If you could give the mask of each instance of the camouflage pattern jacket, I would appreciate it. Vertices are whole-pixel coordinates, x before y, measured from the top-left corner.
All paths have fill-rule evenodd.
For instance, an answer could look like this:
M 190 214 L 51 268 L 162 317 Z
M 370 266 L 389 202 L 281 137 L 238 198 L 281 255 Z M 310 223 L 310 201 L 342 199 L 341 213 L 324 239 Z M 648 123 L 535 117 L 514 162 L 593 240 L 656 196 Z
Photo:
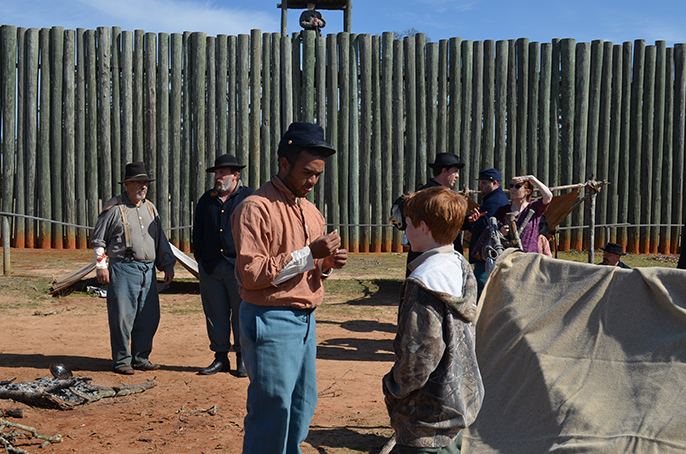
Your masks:
M 391 370 L 383 379 L 383 388 L 387 408 L 398 444 L 404 446 L 437 448 L 449 445 L 459 432 L 474 421 L 481 407 L 484 391 L 475 351 L 475 326 L 477 285 L 471 267 L 465 258 L 449 245 L 425 252 L 411 263 L 412 272 L 405 282 L 399 308 L 397 333 L 394 342 L 395 362 Z

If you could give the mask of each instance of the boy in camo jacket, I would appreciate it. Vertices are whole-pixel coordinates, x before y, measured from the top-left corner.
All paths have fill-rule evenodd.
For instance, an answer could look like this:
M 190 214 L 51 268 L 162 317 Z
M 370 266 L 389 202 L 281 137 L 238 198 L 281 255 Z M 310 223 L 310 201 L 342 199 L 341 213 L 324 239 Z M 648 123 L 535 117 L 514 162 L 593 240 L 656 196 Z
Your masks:
M 464 197 L 444 187 L 434 187 L 408 195 L 404 202 L 404 213 L 407 225 L 406 234 L 413 250 L 423 253 L 409 264 L 411 273 L 404 283 L 399 310 L 397 333 L 394 342 L 395 362 L 391 370 L 383 379 L 383 391 L 392 426 L 396 433 L 396 446 L 392 452 L 397 454 L 414 453 L 458 453 L 461 445 L 460 431 L 474 421 L 481 407 L 484 391 L 475 351 L 475 325 L 477 284 L 470 265 L 464 257 L 453 249 L 453 241 L 462 227 L 467 205 Z

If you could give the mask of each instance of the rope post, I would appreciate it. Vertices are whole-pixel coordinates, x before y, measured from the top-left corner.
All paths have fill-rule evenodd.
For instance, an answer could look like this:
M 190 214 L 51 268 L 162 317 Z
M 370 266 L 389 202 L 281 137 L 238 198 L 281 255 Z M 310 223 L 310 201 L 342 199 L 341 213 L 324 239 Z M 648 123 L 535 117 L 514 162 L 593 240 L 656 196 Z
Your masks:
M 2 221 L 3 255 L 3 270 L 5 276 L 10 276 L 11 272 L 10 255 L 10 233 L 9 220 L 7 216 L 2 216 Z

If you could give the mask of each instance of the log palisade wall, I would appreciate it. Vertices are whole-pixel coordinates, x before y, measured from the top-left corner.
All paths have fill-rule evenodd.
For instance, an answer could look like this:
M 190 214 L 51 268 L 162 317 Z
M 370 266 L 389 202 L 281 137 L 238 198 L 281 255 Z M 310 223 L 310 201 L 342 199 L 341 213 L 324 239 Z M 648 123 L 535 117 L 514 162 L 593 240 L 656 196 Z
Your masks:
M 467 163 L 458 184 L 475 188 L 479 168 L 497 167 L 505 177 L 533 173 L 550 186 L 584 182 L 592 175 L 611 182 L 599 195 L 596 223 L 681 224 L 684 207 L 684 152 L 686 97 L 686 44 L 668 48 L 663 40 L 647 46 L 644 40 L 620 43 L 563 39 L 544 44 L 526 39 L 473 41 L 456 38 L 427 43 L 423 34 L 395 41 L 391 32 L 379 36 L 338 33 L 317 39 L 312 32 L 287 36 L 254 30 L 248 35 L 210 37 L 203 33 L 150 33 L 102 27 L 95 30 L 31 29 L 0 26 L 0 98 L 2 162 L 2 210 L 84 226 L 94 226 L 102 203 L 118 192 L 124 163 L 143 160 L 156 178 L 148 193 L 167 228 L 190 226 L 195 202 L 212 183 L 205 170 L 219 154 L 230 153 L 249 165 L 242 174 L 245 183 L 256 188 L 277 171 L 275 153 L 281 135 L 293 120 L 320 123 L 338 152 L 329 162 L 313 198 L 333 228 L 338 228 L 351 252 L 402 251 L 399 233 L 384 225 L 395 197 L 415 189 L 429 177 L 427 165 L 439 151 L 455 152 Z M 89 246 L 88 230 L 13 217 L 10 232 L 13 247 L 82 248 Z M 628 252 L 677 252 L 679 227 L 613 228 L 609 239 L 599 230 L 596 246 L 610 239 L 627 245 Z M 584 247 L 581 229 L 561 234 L 560 249 Z M 171 229 L 170 240 L 187 252 L 190 248 L 190 228 Z M 566 221 L 567 226 L 584 224 L 586 215 L 578 209 Z

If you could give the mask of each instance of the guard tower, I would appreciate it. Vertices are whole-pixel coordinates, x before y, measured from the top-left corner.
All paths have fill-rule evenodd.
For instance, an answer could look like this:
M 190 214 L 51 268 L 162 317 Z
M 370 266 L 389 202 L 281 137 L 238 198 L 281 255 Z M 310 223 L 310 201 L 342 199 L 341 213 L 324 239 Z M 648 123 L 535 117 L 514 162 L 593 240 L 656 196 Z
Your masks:
M 283 0 L 284 1 L 276 6 L 281 9 L 281 34 L 286 37 L 287 33 L 287 9 L 299 9 L 303 10 L 307 9 L 307 3 L 312 2 L 316 4 L 316 10 L 344 10 L 344 32 L 351 32 L 351 22 L 352 0 Z

